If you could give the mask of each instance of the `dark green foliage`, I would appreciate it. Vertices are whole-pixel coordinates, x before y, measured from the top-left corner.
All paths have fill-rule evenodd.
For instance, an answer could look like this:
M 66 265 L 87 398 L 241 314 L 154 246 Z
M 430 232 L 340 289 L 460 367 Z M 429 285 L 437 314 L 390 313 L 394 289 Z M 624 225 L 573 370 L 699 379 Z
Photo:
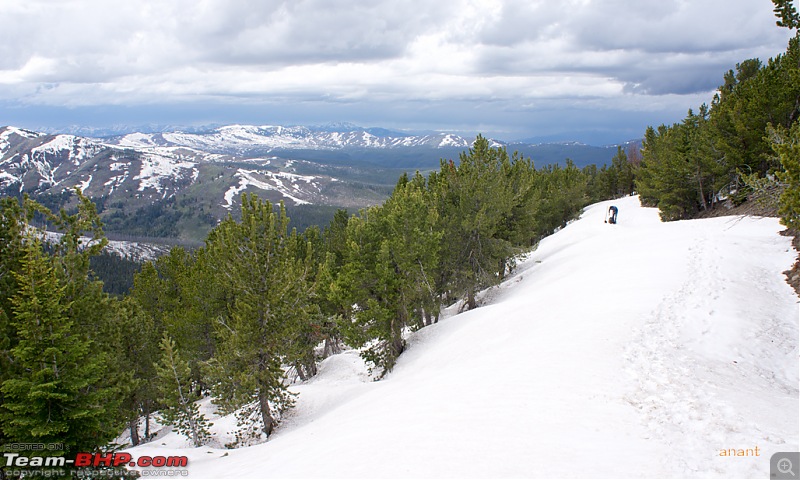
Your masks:
M 150 414 L 158 409 L 158 380 L 153 363 L 159 358 L 159 340 L 162 330 L 156 327 L 152 317 L 146 314 L 132 297 L 127 297 L 116 304 L 113 337 L 119 339 L 115 349 L 115 369 L 128 380 L 123 395 L 121 410 L 130 430 L 131 444 L 135 446 L 150 437 L 149 424 Z M 139 425 L 141 416 L 145 422 L 144 440 L 139 437 Z
M 439 213 L 432 207 L 431 194 L 426 187 L 426 180 L 418 172 L 410 181 L 404 174 L 391 196 L 381 207 L 374 207 L 361 212 L 360 216 L 351 218 L 347 226 L 346 235 L 349 240 L 342 253 L 343 265 L 339 270 L 334 285 L 327 291 L 331 299 L 340 307 L 343 331 L 348 342 L 357 347 L 368 345 L 363 354 L 365 359 L 387 372 L 404 348 L 403 332 L 407 328 L 420 328 L 434 316 L 438 315 L 439 306 L 433 284 L 440 252 L 441 232 L 437 229 Z M 328 232 L 335 234 L 336 224 Z
M 78 211 L 72 216 L 63 211 L 55 215 L 41 205 L 26 198 L 21 206 L 13 199 L 3 201 L 3 233 L 8 239 L 0 264 L 4 268 L 2 329 L 3 334 L 0 356 L 9 368 L 2 371 L 0 423 L 3 439 L 15 442 L 63 443 L 65 455 L 102 447 L 119 434 L 123 418 L 119 409 L 129 377 L 117 374 L 112 355 L 119 338 L 113 335 L 115 304 L 102 290 L 101 284 L 90 279 L 89 258 L 99 252 L 106 244 L 93 203 L 78 193 Z M 34 215 L 35 211 L 63 233 L 58 242 L 44 250 L 39 240 L 40 231 L 31 228 L 23 235 L 23 227 Z M 92 240 L 83 240 L 87 234 Z
M 775 6 L 774 13 L 780 19 L 775 23 L 779 26 L 797 30 L 800 25 L 800 17 L 796 9 L 793 4 L 793 0 L 772 0 L 772 2 Z
M 110 252 L 104 251 L 90 258 L 90 268 L 94 277 L 103 283 L 103 291 L 107 293 L 120 296 L 128 293 L 133 286 L 133 281 L 135 274 L 141 270 L 142 264 L 130 258 L 121 256 Z
M 20 367 L 11 354 L 11 348 L 18 343 L 18 335 L 17 330 L 11 323 L 14 318 L 12 298 L 20 288 L 15 273 L 21 270 L 24 252 L 23 250 L 26 216 L 17 198 L 3 198 L 0 202 L 0 386 L 5 381 L 19 375 Z M 0 388 L 0 417 L 6 412 L 5 408 L 4 396 Z M 5 443 L 9 438 L 0 427 L 0 443 Z
M 638 173 L 637 184 L 643 203 L 655 204 L 660 210 L 661 218 L 666 221 L 691 217 L 701 210 L 711 209 L 718 200 L 718 192 L 731 181 L 730 170 L 724 163 L 718 151 L 714 148 L 709 126 L 707 109 L 703 105 L 698 116 L 690 110 L 683 122 L 669 127 L 662 126 L 657 130 L 648 127 L 643 144 L 643 161 Z
M 783 224 L 796 230 L 800 230 L 800 122 L 797 122 L 789 130 L 781 128 L 772 130 L 773 148 L 783 167 L 784 171 L 778 175 L 785 187 L 780 198 L 780 207 L 779 211 Z
M 800 75 L 797 70 L 800 59 L 800 46 L 797 38 L 792 38 L 786 52 L 769 61 L 767 66 L 756 60 L 749 60 L 737 65 L 737 71 L 726 74 L 725 82 L 712 104 L 709 133 L 712 137 L 714 146 L 728 171 L 734 174 L 738 171 L 748 174 L 757 172 L 761 177 L 778 165 L 773 159 L 769 142 L 764 138 L 768 124 L 787 127 L 797 118 L 800 95 Z
M 64 443 L 67 452 L 95 448 L 97 440 L 103 438 L 104 391 L 93 388 L 103 373 L 103 365 L 91 354 L 91 340 L 72 333 L 76 325 L 69 315 L 70 303 L 65 300 L 65 287 L 61 283 L 52 261 L 43 254 L 39 242 L 30 237 L 24 249 L 22 267 L 16 275 L 20 288 L 12 298 L 14 314 L 11 326 L 15 328 L 19 341 L 9 352 L 20 368 L 20 374 L 3 382 L 2 389 L 4 400 L 3 430 L 7 436 L 19 442 Z
M 178 221 L 185 215 L 176 205 L 176 200 L 174 196 L 167 199 L 158 201 L 138 209 L 132 214 L 126 214 L 121 209 L 104 216 L 108 231 L 116 231 L 135 236 L 163 238 L 174 238 L 179 236 Z
M 214 355 L 206 364 L 209 385 L 220 405 L 230 411 L 245 408 L 238 412 L 246 418 L 257 414 L 264 433 L 270 435 L 281 411 L 292 403 L 284 381 L 283 361 L 299 363 L 319 340 L 306 334 L 308 323 L 319 316 L 319 309 L 315 302 L 313 253 L 296 231 L 288 232 L 288 218 L 283 207 L 276 213 L 269 202 L 263 202 L 253 195 L 242 197 L 242 220 L 238 223 L 229 218 L 211 232 L 205 248 L 208 263 L 219 280 L 217 285 L 227 293 L 227 312 L 216 317 L 214 327 L 217 343 Z
M 286 207 L 288 217 L 291 218 L 292 226 L 299 232 L 304 232 L 309 228 L 315 226 L 323 227 L 329 223 L 334 216 L 341 208 L 328 205 L 319 205 L 305 204 Z
M 491 148 L 487 139 L 479 136 L 469 153 L 461 153 L 459 165 L 443 162 L 437 192 L 440 198 L 440 214 L 443 224 L 443 241 L 448 247 L 443 253 L 443 272 L 448 289 L 458 297 L 465 297 L 469 308 L 476 308 L 475 295 L 480 288 L 494 284 L 500 278 L 498 274 L 502 262 L 517 253 L 512 243 L 505 238 L 510 232 L 501 232 L 505 218 L 511 216 L 515 192 L 509 187 L 506 172 L 511 166 L 506 149 Z
M 535 188 L 538 193 L 538 200 L 534 207 L 536 211 L 536 220 L 534 232 L 537 240 L 552 233 L 557 229 L 563 227 L 578 215 L 583 207 L 589 203 L 589 198 L 587 189 L 588 181 L 586 175 L 575 166 L 571 161 L 567 161 L 567 166 L 563 168 L 556 165 L 549 165 L 537 173 Z M 605 195 L 602 199 L 609 198 Z
M 735 203 L 745 200 L 751 191 L 743 179 L 757 180 L 783 168 L 775 155 L 767 132 L 770 126 L 787 129 L 797 120 L 800 110 L 800 40 L 796 37 L 790 40 L 787 51 L 764 65 L 757 59 L 746 60 L 727 72 L 710 109 L 703 105 L 697 115 L 690 111 L 682 123 L 647 130 L 643 145 L 643 160 L 636 172 L 636 185 L 644 205 L 658 205 L 663 220 L 690 218 L 701 211 L 714 208 L 719 201 L 730 197 Z M 792 10 L 784 10 L 787 15 L 797 15 Z
M 175 427 L 176 431 L 190 438 L 195 448 L 202 445 L 211 437 L 208 429 L 211 425 L 199 411 L 199 407 L 196 402 L 201 398 L 192 381 L 189 363 L 181 354 L 174 341 L 165 333 L 160 343 L 161 355 L 160 361 L 154 365 L 158 382 L 159 400 L 162 407 L 160 412 L 163 419 Z

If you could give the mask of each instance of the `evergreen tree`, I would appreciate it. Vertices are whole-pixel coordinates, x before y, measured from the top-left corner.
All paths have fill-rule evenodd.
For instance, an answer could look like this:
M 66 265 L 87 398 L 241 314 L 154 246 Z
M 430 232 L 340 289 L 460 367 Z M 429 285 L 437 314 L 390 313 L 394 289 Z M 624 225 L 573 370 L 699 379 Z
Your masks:
M 11 323 L 14 318 L 12 299 L 19 287 L 15 273 L 20 271 L 24 253 L 23 248 L 25 233 L 26 216 L 20 203 L 14 198 L 2 198 L 0 202 L 0 386 L 6 380 L 13 378 L 19 373 L 19 365 L 14 361 L 11 350 L 17 343 L 17 331 Z M 4 444 L 10 439 L 6 437 L 0 420 L 0 443 Z M 2 389 L 0 392 L 0 419 L 5 411 Z
M 780 206 L 779 211 L 783 224 L 796 230 L 800 230 L 800 122 L 796 122 L 790 129 L 778 128 L 772 130 L 773 148 L 785 170 L 778 176 L 785 186 L 780 198 Z
M 616 155 L 612 158 L 612 164 L 611 169 L 613 172 L 614 181 L 610 186 L 611 198 L 622 196 L 628 196 L 634 193 L 634 179 L 633 166 L 628 160 L 628 156 L 621 146 L 618 146 Z
M 162 406 L 161 415 L 166 422 L 174 426 L 177 432 L 189 437 L 195 447 L 203 445 L 211 437 L 208 429 L 211 425 L 199 411 L 199 407 L 196 402 L 201 399 L 192 382 L 189 362 L 183 358 L 174 341 L 165 333 L 160 343 L 161 355 L 160 361 L 154 365 L 155 371 L 159 382 L 158 387 L 160 395 L 159 401 Z
M 78 330 L 69 312 L 74 303 L 67 299 L 67 287 L 60 279 L 53 261 L 43 254 L 39 240 L 30 236 L 26 242 L 20 271 L 15 273 L 19 288 L 12 298 L 14 316 L 11 322 L 17 333 L 18 342 L 11 350 L 12 359 L 19 365 L 19 374 L 5 380 L 0 388 L 4 394 L 3 431 L 7 437 L 18 442 L 47 443 L 63 443 L 65 452 L 49 452 L 56 455 L 91 450 L 106 443 L 118 433 L 117 425 L 110 425 L 106 418 L 114 413 L 107 410 L 109 404 L 113 406 L 115 391 L 110 388 L 98 388 L 105 373 L 104 357 L 94 354 L 93 342 Z
M 800 16 L 793 4 L 793 0 L 772 0 L 772 2 L 775 6 L 774 13 L 780 19 L 775 23 L 779 26 L 791 29 L 798 29 L 800 26 Z
M 341 328 L 348 342 L 357 347 L 366 347 L 361 354 L 365 359 L 385 372 L 391 369 L 396 359 L 405 348 L 404 332 L 407 328 L 418 329 L 431 322 L 439 313 L 440 301 L 434 286 L 434 273 L 439 262 L 442 234 L 438 228 L 438 214 L 431 201 L 424 177 L 418 173 L 410 180 L 405 174 L 401 177 L 391 197 L 381 207 L 374 207 L 364 211 L 348 223 L 347 236 L 350 242 L 334 291 L 341 295 L 338 300 L 344 311 L 349 304 L 358 306 L 343 318 Z
M 240 409 L 240 421 L 248 424 L 257 419 L 265 435 L 271 435 L 280 413 L 293 402 L 286 388 L 283 361 L 290 357 L 297 358 L 297 342 L 309 321 L 319 317 L 319 310 L 316 304 L 311 255 L 302 259 L 297 257 L 299 239 L 295 231 L 287 233 L 289 219 L 282 204 L 278 212 L 273 211 L 272 204 L 244 194 L 242 198 L 242 221 L 237 223 L 229 217 L 210 233 L 206 246 L 209 266 L 227 286 L 228 312 L 214 319 L 217 348 L 206 368 L 212 392 L 223 408 L 229 411 Z M 307 339 L 304 348 L 311 350 L 319 339 Z
M 130 433 L 132 446 L 138 445 L 142 440 L 147 441 L 150 437 L 150 414 L 158 409 L 158 380 L 154 366 L 155 360 L 159 359 L 159 339 L 163 329 L 156 328 L 153 318 L 145 313 L 133 297 L 127 297 L 115 303 L 115 319 L 113 323 L 117 330 L 114 335 L 119 341 L 116 351 L 116 359 L 115 366 L 119 375 L 128 378 L 122 408 Z M 139 437 L 139 423 L 143 416 L 145 424 L 144 439 Z
M 763 176 L 773 169 L 779 166 L 774 160 L 769 142 L 765 137 L 766 129 L 769 124 L 788 128 L 798 117 L 800 108 L 800 45 L 796 37 L 790 40 L 787 51 L 763 65 L 757 60 L 748 60 L 736 66 L 737 72 L 730 71 L 726 76 L 725 82 L 712 104 L 710 120 L 714 148 L 719 151 L 719 157 L 723 159 L 728 172 L 733 176 L 738 172 L 748 175 L 754 173 Z
M 449 290 L 457 296 L 466 298 L 467 308 L 472 309 L 477 307 L 475 295 L 479 290 L 500 281 L 497 272 L 502 260 L 511 257 L 516 252 L 512 244 L 499 235 L 504 219 L 510 216 L 514 205 L 513 192 L 507 188 L 503 167 L 509 160 L 505 148 L 491 148 L 488 140 L 479 135 L 469 152 L 460 154 L 459 166 L 442 161 L 440 189 L 441 201 L 439 215 L 443 222 L 443 243 L 448 246 L 443 253 L 443 270 Z
M 0 430 L 4 439 L 20 442 L 56 442 L 65 444 L 65 455 L 106 445 L 122 428 L 123 413 L 118 409 L 130 377 L 117 371 L 111 357 L 117 343 L 113 325 L 113 303 L 102 291 L 102 284 L 90 279 L 89 259 L 103 248 L 106 242 L 94 205 L 78 192 L 78 212 L 70 216 L 61 210 L 56 216 L 43 206 L 25 197 L 21 206 L 14 200 L 4 200 L 0 233 L 8 238 L 0 260 L 3 294 L 0 316 L 0 360 L 10 368 L 0 369 Z M 57 243 L 43 247 L 39 239 L 42 233 L 29 225 L 37 214 L 38 221 L 60 230 L 62 235 Z M 88 232 L 92 240 L 85 241 Z
M 538 239 L 551 234 L 557 229 L 566 226 L 567 222 L 575 218 L 589 201 L 588 188 L 588 177 L 567 158 L 566 167 L 562 168 L 558 165 L 548 165 L 536 173 L 534 186 L 536 193 L 536 199 L 532 207 L 535 211 L 535 232 Z
M 666 221 L 691 217 L 699 211 L 712 208 L 721 189 L 731 181 L 729 169 L 725 164 L 721 155 L 714 146 L 714 142 L 708 119 L 709 111 L 702 105 L 698 116 L 691 109 L 683 122 L 669 127 L 661 126 L 657 131 L 648 127 L 643 145 L 643 158 L 637 182 L 637 186 L 644 204 L 651 202 L 658 206 L 662 219 Z

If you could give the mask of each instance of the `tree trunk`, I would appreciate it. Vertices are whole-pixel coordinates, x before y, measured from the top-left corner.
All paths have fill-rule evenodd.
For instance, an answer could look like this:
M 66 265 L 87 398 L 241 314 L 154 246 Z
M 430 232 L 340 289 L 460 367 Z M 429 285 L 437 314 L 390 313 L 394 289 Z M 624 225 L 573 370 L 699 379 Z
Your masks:
M 708 207 L 703 186 L 702 175 L 698 166 L 698 173 L 697 173 L 699 189 L 700 189 L 700 193 L 701 203 L 704 211 L 708 209 Z
M 150 410 L 148 405 L 145 410 L 145 429 L 144 436 L 146 441 L 150 441 Z
M 390 327 L 392 336 L 391 347 L 394 358 L 396 358 L 402 353 L 403 349 L 402 326 L 406 324 L 404 319 L 393 319 Z M 401 310 L 400 314 L 405 316 L 405 312 Z
M 131 443 L 133 447 L 140 445 L 140 440 L 138 430 L 139 418 L 138 416 L 135 418 L 130 420 L 129 424 L 131 440 Z
M 198 428 L 196 421 L 189 412 L 189 421 L 192 434 L 192 442 L 195 447 L 200 447 L 201 445 Z
M 475 293 L 471 288 L 468 292 L 467 299 L 467 304 L 468 310 L 471 310 L 477 308 L 477 305 L 475 297 Z
M 273 431 L 275 426 L 275 421 L 271 414 L 269 402 L 266 393 L 261 390 L 258 395 L 259 405 L 264 426 L 264 432 L 268 438 Z
M 323 354 L 326 358 L 334 354 L 340 353 L 340 349 L 338 343 L 336 339 L 330 337 L 326 337 L 325 340 L 324 350 Z
M 303 367 L 300 363 L 301 362 L 295 362 L 294 366 L 297 373 L 302 382 L 307 380 Z

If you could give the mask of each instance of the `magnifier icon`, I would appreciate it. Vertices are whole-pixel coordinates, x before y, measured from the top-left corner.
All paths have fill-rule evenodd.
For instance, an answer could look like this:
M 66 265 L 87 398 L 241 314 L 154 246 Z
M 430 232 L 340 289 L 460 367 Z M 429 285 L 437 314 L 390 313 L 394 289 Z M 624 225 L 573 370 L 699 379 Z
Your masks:
M 793 477 L 795 474 L 793 471 L 793 465 L 791 461 L 787 458 L 781 458 L 777 463 L 777 468 L 780 473 L 785 474 L 791 474 Z

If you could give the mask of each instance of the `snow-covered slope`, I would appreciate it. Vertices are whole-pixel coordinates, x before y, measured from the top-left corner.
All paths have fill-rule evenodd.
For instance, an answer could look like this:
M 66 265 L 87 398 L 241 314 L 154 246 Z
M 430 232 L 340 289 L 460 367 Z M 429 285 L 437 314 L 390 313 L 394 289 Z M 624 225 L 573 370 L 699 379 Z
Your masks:
M 160 256 L 169 252 L 170 246 L 142 242 L 115 240 L 109 240 L 103 251 L 114 254 L 120 257 L 125 258 L 142 263 L 156 260 Z M 45 231 L 41 237 L 46 242 L 55 244 L 60 241 L 63 234 L 57 232 Z M 95 243 L 91 237 L 80 236 L 80 239 L 84 247 Z
M 262 152 L 278 149 L 294 150 L 298 149 L 319 150 L 335 150 L 348 148 L 385 149 L 390 148 L 413 147 L 444 148 L 450 147 L 467 148 L 471 145 L 468 140 L 454 134 L 442 133 L 423 135 L 407 135 L 397 132 L 386 131 L 377 136 L 366 129 L 349 125 L 346 130 L 310 128 L 302 126 L 242 125 L 230 125 L 217 128 L 208 132 L 196 133 L 170 132 L 146 134 L 135 133 L 108 139 L 107 144 L 135 148 L 154 148 L 166 146 L 181 146 L 211 152 L 239 154 L 246 154 L 250 152 Z
M 191 478 L 331 478 L 688 477 L 768 477 L 769 457 L 776 451 L 798 451 L 798 299 L 782 277 L 796 255 L 776 219 L 729 217 L 662 224 L 655 209 L 644 209 L 635 197 L 614 201 L 620 210 L 617 226 L 602 223 L 609 201 L 588 207 L 580 219 L 545 240 L 504 284 L 485 293 L 483 308 L 452 316 L 411 336 L 410 345 L 391 374 L 380 382 L 370 382 L 355 351 L 327 358 L 315 379 L 292 388 L 300 394 L 296 409 L 267 443 L 240 449 L 188 448 L 183 438 L 171 433 L 130 451 L 136 455 L 189 455 Z M 721 450 L 759 448 L 759 457 L 722 457 Z M 228 418 L 216 419 L 221 433 L 232 424 Z

